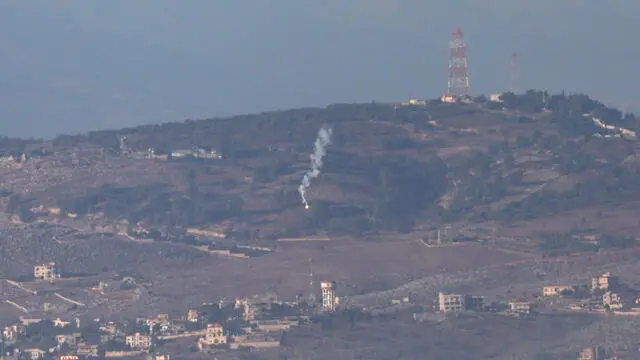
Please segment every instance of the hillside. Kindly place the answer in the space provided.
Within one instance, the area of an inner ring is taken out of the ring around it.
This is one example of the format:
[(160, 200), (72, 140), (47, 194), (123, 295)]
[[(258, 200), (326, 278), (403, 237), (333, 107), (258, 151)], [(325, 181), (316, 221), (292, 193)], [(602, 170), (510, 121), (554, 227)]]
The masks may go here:
[[(447, 104), (437, 100), (410, 104), (344, 104), (217, 119), (201, 120), (61, 136), (49, 140), (0, 138), (0, 279), (18, 280), (23, 288), (10, 281), (0, 281), (1, 327), (26, 312), (33, 316), (72, 318), (77, 316), (129, 319), (161, 313), (181, 318), (187, 310), (207, 302), (270, 293), (286, 301), (319, 292), (320, 280), (334, 279), (347, 317), (355, 310), (386, 314), (356, 323), (352, 320), (326, 317), (319, 323), (287, 333), (279, 350), (259, 355), (261, 359), (291, 357), (313, 352), (315, 357), (329, 353), (336, 358), (416, 356), (436, 347), (433, 358), (468, 358), (470, 354), (493, 358), (511, 358), (512, 352), (566, 355), (598, 338), (602, 318), (542, 316), (534, 321), (506, 320), (492, 316), (452, 319), (434, 325), (415, 323), (409, 312), (396, 313), (395, 303), (409, 299), (412, 307), (430, 309), (438, 290), (483, 295), (489, 300), (537, 299), (542, 285), (589, 283), (590, 277), (606, 271), (621, 273), (637, 288), (637, 215), (639, 205), (637, 121), (633, 115), (621, 113), (585, 96), (528, 91), (524, 94), (503, 94), (498, 102), (479, 97), (465, 103)], [(306, 209), (297, 188), (311, 169), (312, 153), (323, 154), (314, 142), (323, 126), (333, 134), (318, 172), (314, 172), (306, 194), (311, 208)], [(132, 276), (145, 287), (138, 292), (103, 295), (91, 290), (101, 282), (124, 276)], [(57, 262), (64, 278), (51, 283), (33, 281), (32, 264), (51, 261)], [(610, 318), (612, 328), (624, 323), (620, 337), (632, 341), (627, 332), (636, 322)], [(500, 337), (509, 336), (513, 349), (486, 343), (487, 336)], [(430, 328), (429, 345), (408, 340)], [(52, 295), (52, 290), (85, 305), (78, 308)], [(57, 302), (55, 311), (46, 312), (45, 303)], [(382, 337), (391, 339), (392, 346), (380, 346)], [(516, 340), (524, 334), (532, 335), (529, 340)], [(470, 346), (460, 348), (459, 337)]]
[[(523, 95), (505, 94), (500, 104), (481, 98), (470, 104), (444, 104), (434, 100), (424, 105), (376, 104), (338, 104), (323, 108), (309, 108), (227, 118), (173, 123), (58, 137), (51, 141), (3, 139), (0, 148), (7, 155), (27, 152), (27, 161), (4, 159), (1, 167), (3, 203), (9, 218), (30, 222), (35, 220), (67, 224), (70, 220), (78, 227), (115, 230), (139, 223), (141, 228), (167, 234), (172, 229), (199, 228), (231, 233), (243, 238), (261, 239), (319, 233), (337, 236), (410, 232), (446, 223), (508, 227), (522, 220), (557, 219), (567, 214), (579, 221), (565, 222), (555, 231), (566, 232), (575, 227), (631, 235), (634, 222), (626, 218), (637, 202), (635, 142), (613, 126), (635, 130), (636, 119), (581, 95), (553, 95), (530, 91)], [(333, 135), (320, 175), (309, 188), (310, 210), (305, 212), (297, 188), (310, 165), (309, 158), (317, 131), (324, 123), (333, 128)], [(167, 158), (164, 154), (192, 148), (215, 150), (221, 159)], [(609, 125), (612, 129), (601, 129), (593, 119)]]

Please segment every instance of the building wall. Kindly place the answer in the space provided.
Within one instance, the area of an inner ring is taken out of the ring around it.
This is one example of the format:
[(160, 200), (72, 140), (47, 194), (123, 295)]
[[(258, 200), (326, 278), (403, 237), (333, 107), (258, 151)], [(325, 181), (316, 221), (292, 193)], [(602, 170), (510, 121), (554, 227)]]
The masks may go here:
[(58, 278), (58, 271), (55, 263), (50, 263), (48, 264), (39, 264), (34, 266), (34, 276), (36, 279), (47, 280)]
[(559, 296), (564, 291), (569, 291), (573, 290), (573, 286), (567, 286), (561, 285), (563, 286), (547, 286), (543, 287), (543, 296)]
[(458, 311), (464, 310), (465, 306), (465, 296), (458, 294), (447, 294), (440, 292), (438, 298), (438, 305), (439, 311), (443, 312)]
[(130, 346), (131, 348), (138, 349), (146, 349), (150, 348), (151, 344), (151, 337), (147, 335), (137, 333), (134, 335), (130, 335), (126, 337), (125, 341), (126, 345)]

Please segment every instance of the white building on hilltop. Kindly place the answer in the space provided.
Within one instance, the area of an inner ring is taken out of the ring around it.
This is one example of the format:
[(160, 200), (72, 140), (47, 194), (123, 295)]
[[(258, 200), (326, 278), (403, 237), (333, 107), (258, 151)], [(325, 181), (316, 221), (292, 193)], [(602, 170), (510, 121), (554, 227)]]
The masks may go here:
[(55, 279), (60, 278), (59, 272), (55, 262), (49, 262), (51, 263), (38, 264), (34, 266), (34, 278), (38, 280), (51, 280)]

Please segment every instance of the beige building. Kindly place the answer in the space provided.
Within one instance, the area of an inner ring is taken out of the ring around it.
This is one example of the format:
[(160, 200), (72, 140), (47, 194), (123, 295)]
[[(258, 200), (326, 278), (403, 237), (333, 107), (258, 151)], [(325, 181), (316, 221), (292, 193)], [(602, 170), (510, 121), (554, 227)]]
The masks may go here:
[(55, 262), (49, 262), (51, 263), (40, 264), (34, 265), (34, 278), (38, 280), (51, 280), (55, 279), (60, 278), (59, 272)]
[(465, 309), (465, 296), (461, 294), (446, 294), (441, 291), (438, 295), (438, 311), (442, 312), (461, 311)]
[(512, 301), (508, 303), (509, 311), (515, 313), (527, 313), (531, 312), (531, 308), (532, 308), (530, 303), (525, 301)]
[(192, 309), (187, 312), (186, 320), (193, 323), (197, 323), (200, 319), (200, 314), (198, 310), (194, 310)]
[(609, 291), (608, 291), (603, 295), (602, 300), (602, 302), (603, 306), (607, 307), (612, 310), (619, 310), (623, 308), (623, 301), (620, 296), (619, 294)]
[(562, 286), (544, 286), (543, 289), (543, 296), (559, 296), (563, 293), (561, 292), (569, 291), (573, 291), (575, 287), (571, 286), (566, 286), (560, 285)]
[(598, 276), (592, 277), (592, 291), (601, 290), (607, 291), (614, 290), (618, 287), (619, 283), (619, 279), (617, 276), (613, 276), (609, 271)]
[(125, 340), (125, 344), (129, 346), (131, 349), (140, 350), (149, 350), (152, 343), (151, 336), (138, 333), (133, 334), (135, 335), (130, 335), (126, 336)]
[(603, 349), (599, 347), (588, 347), (590, 348), (585, 348), (579, 353), (578, 360), (603, 360), (605, 355)]
[(222, 325), (218, 323), (208, 324), (206, 331), (205, 336), (199, 339), (198, 344), (199, 349), (202, 350), (208, 347), (214, 347), (227, 344), (228, 340), (224, 333), (224, 329)]
[(18, 340), (21, 336), (25, 334), (26, 328), (27, 327), (21, 324), (11, 324), (13, 325), (6, 326), (3, 330), (3, 337), (5, 341), (12, 342)]

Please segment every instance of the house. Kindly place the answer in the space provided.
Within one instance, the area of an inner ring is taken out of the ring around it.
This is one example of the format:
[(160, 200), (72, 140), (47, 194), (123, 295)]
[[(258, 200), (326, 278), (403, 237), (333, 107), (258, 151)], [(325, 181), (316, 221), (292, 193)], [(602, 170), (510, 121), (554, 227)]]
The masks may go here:
[(603, 306), (612, 310), (619, 310), (623, 308), (624, 304), (624, 303), (619, 294), (609, 291), (608, 291), (603, 295), (602, 300), (602, 302)]
[(574, 286), (567, 286), (561, 285), (559, 286), (544, 286), (543, 289), (543, 296), (547, 297), (548, 296), (558, 296), (562, 295), (563, 292), (570, 292), (574, 290)]
[(23, 335), (24, 335), (27, 327), (21, 324), (11, 324), (13, 325), (6, 326), (3, 331), (3, 337), (4, 341), (11, 342), (13, 342), (17, 340)]
[(508, 303), (509, 312), (516, 313), (530, 313), (531, 309), (531, 305), (529, 302), (523, 301), (512, 301)]
[(148, 351), (151, 347), (152, 342), (150, 336), (138, 333), (132, 335), (126, 336), (125, 340), (125, 344), (131, 348), (131, 349)]
[(199, 349), (202, 350), (209, 347), (214, 347), (228, 344), (228, 340), (224, 333), (223, 325), (217, 323), (207, 325), (205, 336), (199, 339), (198, 344)]
[(493, 102), (500, 103), (502, 102), (502, 98), (501, 100), (503, 94), (501, 93), (493, 93), (495, 94), (490, 94), (489, 99), (489, 101)]
[(44, 357), (46, 353), (45, 351), (37, 348), (29, 348), (24, 350), (24, 353), (27, 354), (29, 359), (32, 360), (38, 360), (44, 358)]
[(59, 272), (55, 262), (49, 262), (51, 263), (38, 264), (34, 266), (34, 278), (38, 280), (51, 280), (55, 279), (60, 278)]
[(598, 276), (592, 277), (592, 291), (603, 290), (605, 291), (614, 290), (619, 286), (619, 279), (617, 276), (613, 276), (609, 271)]
[(54, 326), (54, 327), (63, 328), (68, 326), (72, 324), (71, 323), (70, 321), (61, 320), (60, 318), (57, 318), (52, 321)]
[(189, 322), (195, 323), (199, 322), (200, 318), (200, 314), (198, 310), (197, 310), (192, 309), (187, 312), (186, 320)]
[(446, 294), (441, 291), (438, 295), (438, 309), (440, 312), (444, 312), (461, 311), (465, 309), (465, 296), (460, 294)]

